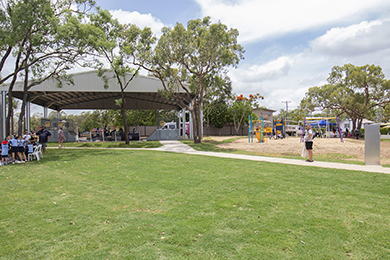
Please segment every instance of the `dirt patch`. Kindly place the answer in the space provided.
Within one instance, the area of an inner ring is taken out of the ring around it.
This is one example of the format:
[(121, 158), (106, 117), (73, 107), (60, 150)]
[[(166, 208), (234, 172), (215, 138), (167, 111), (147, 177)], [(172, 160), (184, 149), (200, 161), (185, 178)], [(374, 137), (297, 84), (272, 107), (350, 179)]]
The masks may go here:
[[(228, 149), (236, 149), (254, 152), (258, 154), (272, 156), (299, 156), (302, 150), (303, 143), (300, 143), (300, 138), (295, 138), (290, 138), (279, 140), (272, 140), (266, 139), (265, 143), (259, 143), (255, 137), (254, 139), (254, 143), (248, 143), (248, 138), (238, 139), (231, 143), (217, 145), (218, 147)], [(314, 141), (313, 147), (314, 159), (316, 155), (320, 157), (358, 161), (364, 162), (364, 140), (348, 139), (344, 139), (344, 144), (337, 138), (328, 139), (324, 138), (316, 138)], [(390, 142), (381, 141), (381, 164), (390, 164)], [(233, 137), (209, 137), (211, 140), (220, 141)]]

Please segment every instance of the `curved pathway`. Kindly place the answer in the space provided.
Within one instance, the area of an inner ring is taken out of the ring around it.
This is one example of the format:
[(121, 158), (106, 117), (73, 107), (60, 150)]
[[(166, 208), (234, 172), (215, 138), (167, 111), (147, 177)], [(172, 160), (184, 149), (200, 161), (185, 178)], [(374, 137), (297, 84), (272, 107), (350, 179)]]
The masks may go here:
[(247, 155), (227, 153), (210, 152), (202, 151), (197, 151), (185, 144), (179, 141), (173, 140), (169, 141), (160, 141), (163, 145), (162, 147), (149, 149), (150, 150), (154, 150), (172, 152), (189, 154), (194, 155), (212, 156), (215, 157), (237, 159), (256, 161), (268, 162), (275, 163), (288, 164), (307, 167), (308, 166), (315, 167), (328, 168), (349, 170), (380, 173), (390, 174), (390, 168), (386, 167), (378, 166), (360, 165), (317, 161), (310, 163), (303, 160), (271, 157), (258, 156), (254, 155)]

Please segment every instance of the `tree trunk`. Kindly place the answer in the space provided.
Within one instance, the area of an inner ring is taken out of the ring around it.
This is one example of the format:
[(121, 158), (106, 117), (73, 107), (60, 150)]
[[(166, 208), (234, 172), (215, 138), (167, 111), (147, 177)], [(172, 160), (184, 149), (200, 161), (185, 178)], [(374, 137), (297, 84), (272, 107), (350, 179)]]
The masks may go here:
[[(12, 91), (15, 84), (17, 78), (17, 74), (15, 74), (10, 84), (8, 91), (8, 111), (6, 121), (6, 135), (8, 136), (12, 133), (14, 132), (13, 119), (13, 98)], [(11, 123), (11, 119), (12, 117), (12, 121)]]
[(202, 141), (202, 123), (203, 125), (201, 114), (201, 107), (199, 103), (196, 107), (197, 109), (196, 114), (197, 112), (197, 120), (198, 118), (197, 125), (197, 137), (195, 141), (195, 143), (201, 143)]
[(196, 100), (193, 100), (192, 103), (191, 109), (188, 110), (191, 112), (191, 115), (193, 123), (193, 137), (194, 143), (201, 143), (201, 139), (200, 132), (201, 134), (200, 118), (200, 114), (199, 107), (196, 103)]
[[(18, 135), (22, 135), (23, 125), (22, 127), (24, 116), (25, 116), (25, 112), (27, 100), (28, 92), (28, 73), (29, 71), (27, 67), (25, 70), (24, 91), (21, 109), (21, 111), (18, 122)], [(26, 128), (27, 130), (27, 127)]]
[(126, 145), (129, 145), (129, 141), (128, 128), (126, 116), (125, 107), (125, 100), (123, 91), (122, 90), (121, 97), (122, 95), (121, 111), (124, 127), (125, 137), (125, 141)]
[(351, 129), (352, 134), (350, 135), (355, 136), (356, 123), (356, 119), (355, 118), (351, 118), (352, 124), (352, 131)]
[(239, 135), (239, 131), (244, 117), (244, 115), (242, 115), (238, 123), (236, 123), (235, 119), (234, 122), (234, 126), (236, 134), (237, 135)]

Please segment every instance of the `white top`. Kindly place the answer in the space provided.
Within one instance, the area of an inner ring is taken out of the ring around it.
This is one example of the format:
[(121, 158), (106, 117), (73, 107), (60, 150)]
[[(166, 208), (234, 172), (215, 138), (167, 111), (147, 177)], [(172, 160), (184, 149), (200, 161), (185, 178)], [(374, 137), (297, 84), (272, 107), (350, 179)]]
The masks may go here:
[(313, 130), (311, 129), (305, 131), (304, 141), (307, 142), (313, 142)]

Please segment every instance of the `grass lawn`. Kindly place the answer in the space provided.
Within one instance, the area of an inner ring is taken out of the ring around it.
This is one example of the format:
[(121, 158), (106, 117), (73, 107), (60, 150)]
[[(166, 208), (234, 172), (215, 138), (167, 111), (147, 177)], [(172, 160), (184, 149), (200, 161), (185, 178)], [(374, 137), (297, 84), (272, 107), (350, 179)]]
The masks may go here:
[(180, 154), (154, 151), (110, 150), (48, 149), (43, 160), (0, 167), (0, 259), (217, 259), (390, 259), (390, 175), (287, 165)]

